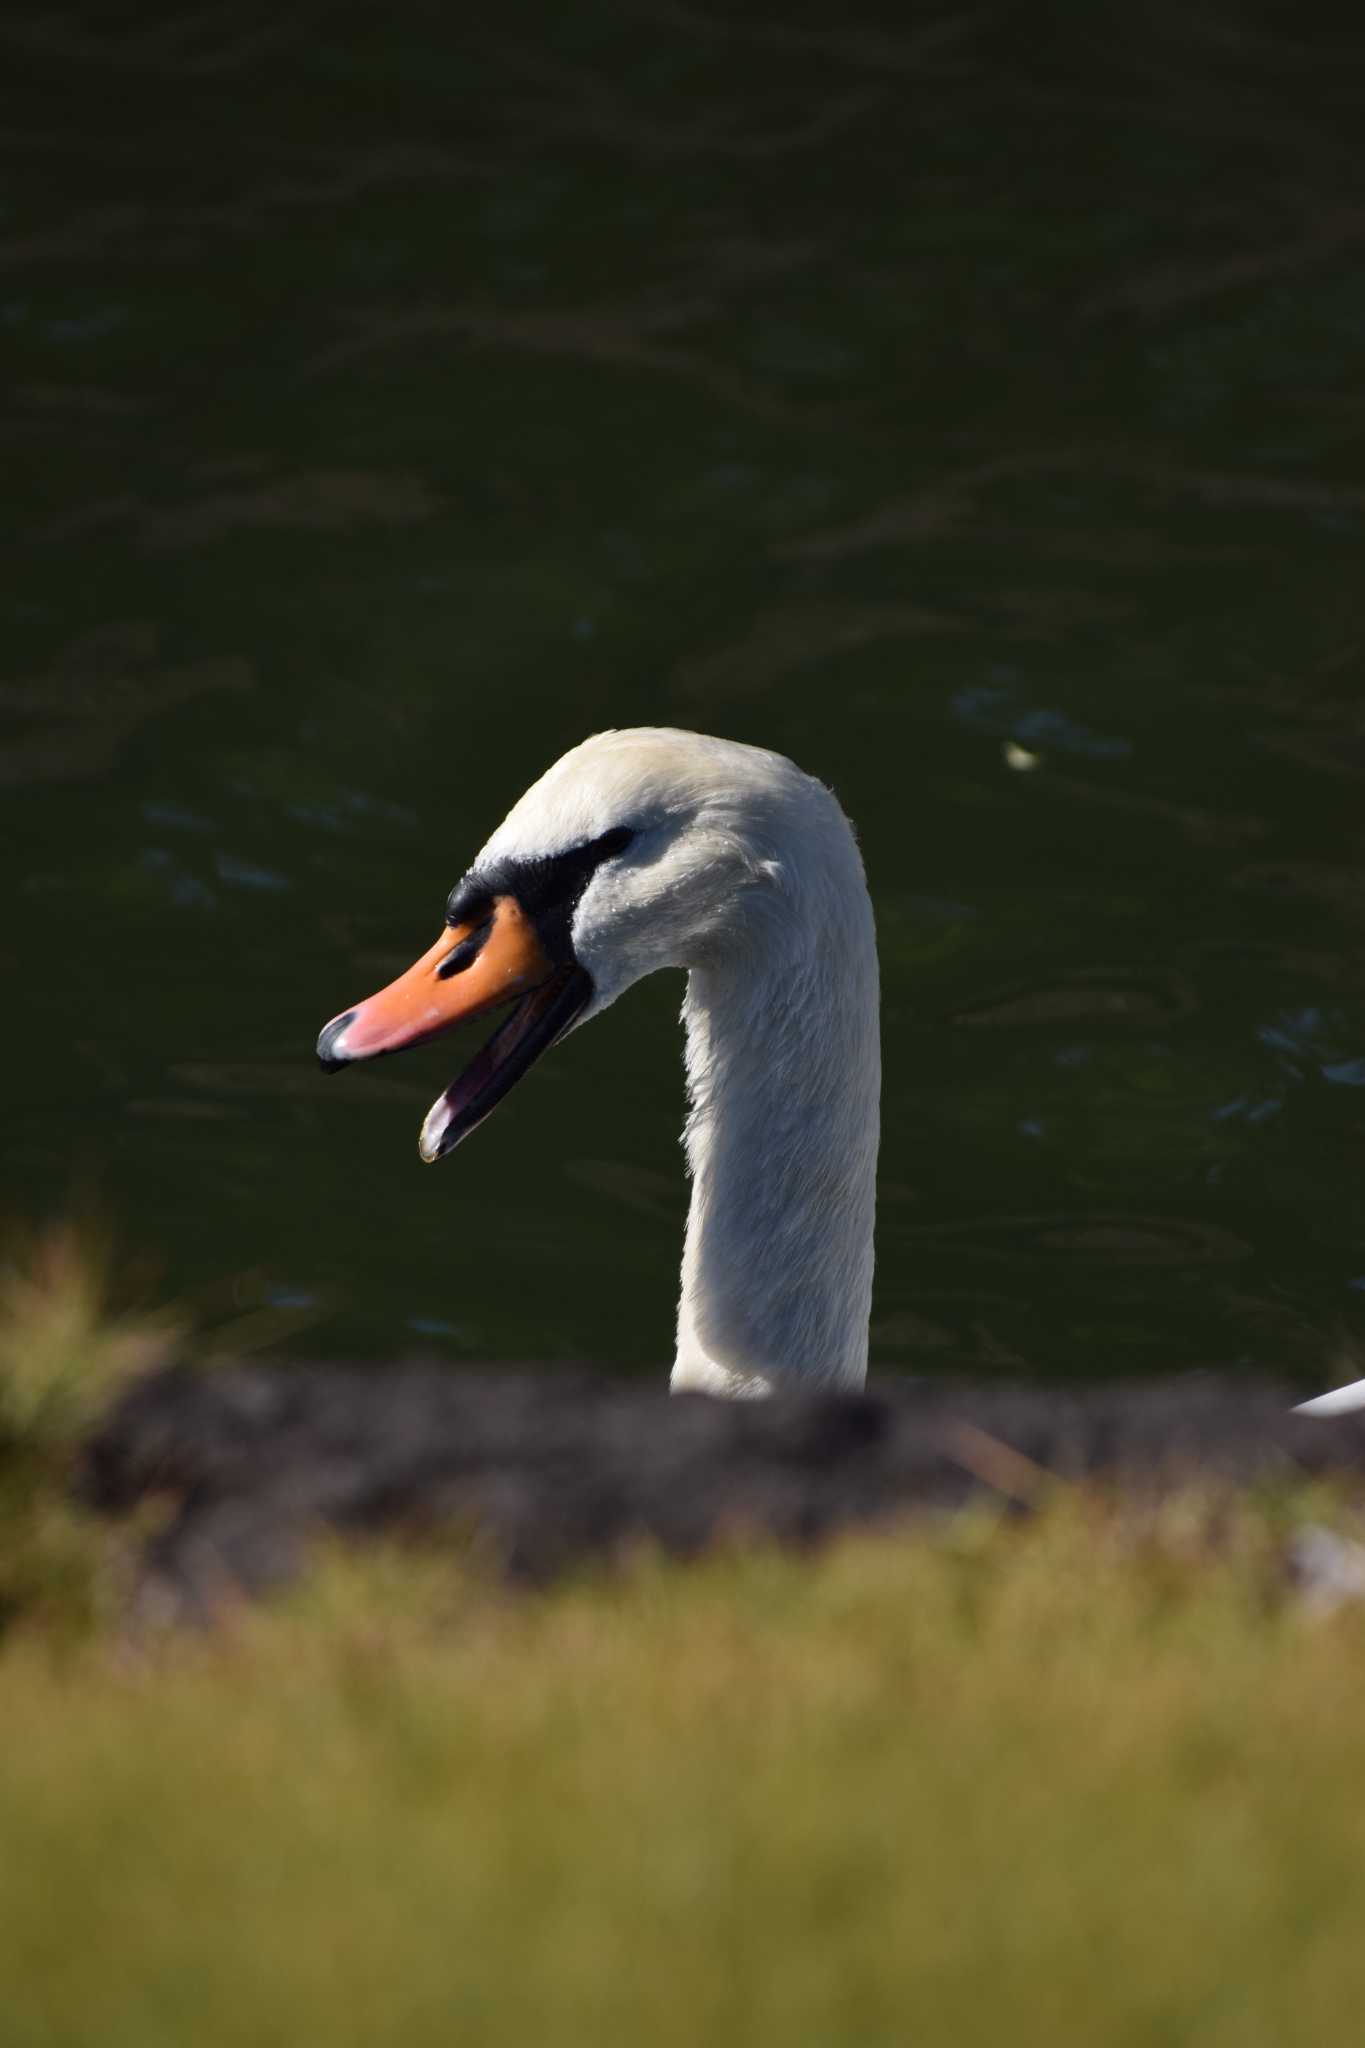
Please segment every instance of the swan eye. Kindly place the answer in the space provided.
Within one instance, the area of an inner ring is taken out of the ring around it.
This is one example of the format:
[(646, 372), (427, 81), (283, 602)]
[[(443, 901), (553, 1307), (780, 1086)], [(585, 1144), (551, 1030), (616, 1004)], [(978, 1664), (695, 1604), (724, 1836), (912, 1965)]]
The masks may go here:
[(594, 873), (607, 860), (621, 853), (636, 836), (633, 827), (616, 827), (593, 839), (559, 853), (527, 861), (508, 871), (508, 883), (528, 911), (571, 916)]
[(442, 973), (454, 975), (470, 964), (487, 935), (486, 928), (496, 897), (512, 894), (529, 915), (570, 917), (596, 869), (625, 850), (636, 837), (636, 827), (615, 827), (593, 839), (556, 854), (504, 860), (489, 867), (472, 870), (450, 893), (444, 914), (447, 926), (470, 924), (480, 927), (452, 951)]

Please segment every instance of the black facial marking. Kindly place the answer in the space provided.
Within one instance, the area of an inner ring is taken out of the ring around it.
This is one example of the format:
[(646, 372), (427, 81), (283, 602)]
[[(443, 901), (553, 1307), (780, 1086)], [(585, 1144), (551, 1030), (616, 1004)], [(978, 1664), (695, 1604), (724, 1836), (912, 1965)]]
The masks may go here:
[(482, 924), (491, 916), (493, 907), (492, 894), (481, 877), (472, 874), (464, 877), (449, 894), (444, 920), (449, 927), (471, 923)]
[(569, 936), (573, 914), (593, 874), (602, 863), (624, 851), (636, 835), (631, 827), (617, 827), (584, 844), (555, 855), (531, 859), (507, 860), (470, 872), (451, 893), (446, 908), (446, 923), (451, 926), (477, 921), (485, 926), (454, 949), (439, 971), (443, 974), (459, 972), (470, 964), (486, 937), (486, 924), (495, 898), (510, 893), (535, 923), (543, 944), (552, 958), (563, 963), (573, 959)]

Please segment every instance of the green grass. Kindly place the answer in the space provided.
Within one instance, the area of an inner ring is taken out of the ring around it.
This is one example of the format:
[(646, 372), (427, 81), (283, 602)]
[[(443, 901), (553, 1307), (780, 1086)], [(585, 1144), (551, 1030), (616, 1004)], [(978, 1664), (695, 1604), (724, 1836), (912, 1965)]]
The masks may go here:
[[(659, 2044), (661, 2048), (971, 2048), (983, 2044), (1268, 2048), (1355, 2040), (1365, 1991), (1365, 1611), (1313, 1618), (1290, 1595), (1279, 1558), (1288, 1503), (1179, 1502), (1146, 1514), (1068, 1493), (1026, 1524), (978, 1515), (927, 1534), (857, 1538), (810, 1558), (751, 1549), (685, 1571), (648, 1560), (532, 1598), (503, 1595), (457, 1558), (417, 1549), (328, 1555), (305, 1587), (268, 1609), (235, 1613), (213, 1635), (128, 1643), (105, 1603), (17, 1605), (0, 1644), (0, 2037), (8, 2048), (378, 2048)], [(73, 1520), (74, 1541), (103, 1559), (108, 1539)]]

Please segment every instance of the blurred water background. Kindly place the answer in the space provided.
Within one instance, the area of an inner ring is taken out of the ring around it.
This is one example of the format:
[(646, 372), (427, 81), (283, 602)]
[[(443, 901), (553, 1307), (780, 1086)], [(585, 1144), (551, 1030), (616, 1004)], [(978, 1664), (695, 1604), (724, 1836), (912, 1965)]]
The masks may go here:
[(263, 1313), (298, 1350), (658, 1362), (668, 1357), (682, 1215), (677, 981), (661, 977), (542, 1063), (471, 1144), (433, 1173), (416, 1161), (418, 1121), (463, 1055), (446, 1043), (329, 1083), (312, 1064), (317, 1027), (431, 942), (448, 888), (512, 798), (564, 746), (602, 725), (680, 723), (778, 747), (833, 783), (860, 828), (882, 933), (887, 1079), (874, 1359), (902, 1368), (1100, 1375), (1210, 1365), (1319, 1374), (1333, 1346), (1365, 1332), (1365, 67), (1365, 26), (1280, 4), (739, 7), (720, 0), (515, 0), (478, 21), (441, 5), (17, 6), (0, 23), (0, 326), (5, 493), (18, 528), (0, 608), (7, 1039), (0, 1204), (13, 1217), (92, 1205), (163, 1259), (166, 1287), (233, 1314)]

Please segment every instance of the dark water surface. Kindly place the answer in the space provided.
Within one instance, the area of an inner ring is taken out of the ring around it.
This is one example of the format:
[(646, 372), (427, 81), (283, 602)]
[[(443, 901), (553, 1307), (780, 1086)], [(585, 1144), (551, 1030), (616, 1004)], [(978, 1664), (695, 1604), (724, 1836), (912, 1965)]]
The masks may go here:
[(910, 1367), (1088, 1374), (1214, 1364), (1320, 1373), (1324, 1354), (1365, 1322), (1365, 26), (1285, 6), (735, 8), (667, 1), (464, 10), (235, 3), (8, 9), (0, 33), (4, 492), (20, 528), (0, 615), (7, 912), (3, 1208), (37, 1216), (90, 1197), (213, 1313), (279, 1308), (297, 1348), (658, 1361), (668, 1356), (681, 1215), (677, 982), (649, 984), (544, 1062), (467, 1147), (433, 1173), (416, 1161), (419, 1118), (461, 1057), (442, 1045), (329, 1083), (311, 1060), (319, 1023), (405, 964), (437, 934), (446, 891), (512, 798), (562, 747), (601, 725), (667, 721), (774, 745), (835, 784), (862, 835), (883, 938), (887, 1095), (874, 1358)]

